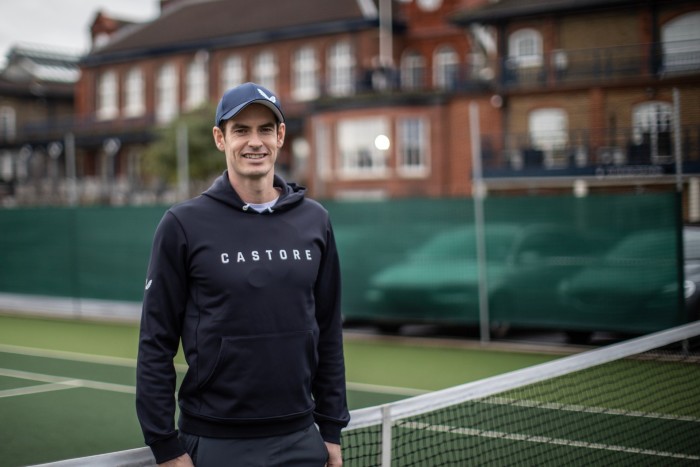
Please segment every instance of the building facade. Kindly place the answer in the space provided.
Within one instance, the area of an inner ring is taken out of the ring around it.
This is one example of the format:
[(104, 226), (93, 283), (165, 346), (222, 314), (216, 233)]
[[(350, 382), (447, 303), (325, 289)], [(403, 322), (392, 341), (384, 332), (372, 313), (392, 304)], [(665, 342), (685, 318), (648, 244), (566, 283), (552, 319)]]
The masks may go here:
[[(161, 0), (161, 15), (147, 23), (131, 24), (98, 14), (92, 24), (93, 48), (80, 62), (81, 76), (75, 88), (75, 111), (70, 128), (75, 140), (75, 177), (83, 182), (80, 199), (84, 202), (133, 202), (154, 200), (133, 195), (144, 187), (139, 170), (145, 148), (155, 137), (155, 131), (187, 112), (216, 102), (226, 88), (247, 81), (258, 82), (278, 92), (287, 118), (288, 137), (279, 162), (283, 175), (308, 186), (315, 197), (336, 199), (470, 196), (475, 175), (482, 176), (485, 190), (553, 191), (583, 194), (596, 189), (666, 189), (680, 177), (698, 217), (700, 141), (700, 5), (691, 0), (580, 0), (573, 2), (509, 0), (302, 0), (285, 3), (261, 0), (253, 8), (241, 0)], [(474, 173), (475, 161), (482, 169)]]
[(47, 122), (64, 122), (72, 116), (74, 111), (74, 86), (79, 76), (78, 60), (80, 55), (33, 45), (16, 45), (9, 51), (5, 68), (0, 73), (0, 204), (12, 205), (17, 198), (33, 203), (57, 194), (63, 177), (60, 157), (63, 151), (63, 131), (47, 132)]

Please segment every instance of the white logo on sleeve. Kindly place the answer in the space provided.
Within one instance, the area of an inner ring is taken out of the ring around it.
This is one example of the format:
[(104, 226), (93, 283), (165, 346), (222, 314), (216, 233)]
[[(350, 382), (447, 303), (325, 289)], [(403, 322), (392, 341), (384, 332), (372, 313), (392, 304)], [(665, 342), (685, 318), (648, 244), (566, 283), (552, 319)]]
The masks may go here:
[(152, 280), (151, 278), (150, 280), (148, 280), (145, 286), (145, 289), (148, 290), (151, 286), (153, 281)]
[(269, 96), (264, 93), (259, 87), (257, 90), (265, 99), (266, 99), (273, 103), (277, 102), (276, 101), (276, 97), (273, 95), (274, 96)]

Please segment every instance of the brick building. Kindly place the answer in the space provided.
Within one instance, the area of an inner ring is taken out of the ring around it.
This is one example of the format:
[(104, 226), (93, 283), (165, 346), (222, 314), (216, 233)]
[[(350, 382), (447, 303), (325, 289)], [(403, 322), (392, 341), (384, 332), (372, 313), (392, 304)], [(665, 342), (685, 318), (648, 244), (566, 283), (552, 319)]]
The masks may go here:
[[(696, 199), (700, 138), (700, 7), (695, 1), (627, 0), (528, 1), (522, 0), (300, 0), (293, 2), (258, 1), (254, 6), (240, 0), (161, 0), (161, 15), (145, 24), (130, 24), (98, 13), (92, 25), (93, 49), (82, 59), (72, 128), (76, 139), (76, 169), (79, 179), (104, 185), (107, 180), (123, 194), (134, 190), (143, 151), (157, 129), (183, 113), (217, 100), (226, 87), (252, 80), (278, 91), (288, 120), (288, 138), (279, 162), (285, 176), (308, 186), (315, 196), (325, 198), (367, 198), (464, 196), (472, 193), (472, 148), (479, 147), (487, 190), (592, 190), (618, 186), (644, 188), (674, 184), (676, 147), (684, 159), (683, 179)], [(674, 91), (680, 98), (679, 125), (675, 125)], [(473, 121), (470, 108), (478, 110), (478, 125)], [(470, 136), (477, 128), (478, 142)]]

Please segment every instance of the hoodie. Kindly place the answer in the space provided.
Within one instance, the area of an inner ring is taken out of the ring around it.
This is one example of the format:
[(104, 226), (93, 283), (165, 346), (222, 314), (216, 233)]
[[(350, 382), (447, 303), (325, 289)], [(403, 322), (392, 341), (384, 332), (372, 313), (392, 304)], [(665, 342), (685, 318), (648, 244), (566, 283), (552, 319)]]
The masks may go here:
[(204, 194), (168, 209), (156, 230), (145, 285), (138, 354), (136, 408), (145, 439), (159, 463), (186, 453), (178, 441), (174, 425), (176, 376), (173, 359), (181, 343), (188, 369), (178, 391), (179, 430), (198, 436), (239, 438), (280, 435), (303, 429), (316, 422), (325, 441), (340, 443), (340, 430), (350, 422), (346, 401), (340, 305), (340, 266), (328, 213), (319, 203), (304, 197), (306, 189), (275, 176), (274, 184), (282, 191), (274, 207), (260, 214), (248, 207), (234, 191), (225, 171)]

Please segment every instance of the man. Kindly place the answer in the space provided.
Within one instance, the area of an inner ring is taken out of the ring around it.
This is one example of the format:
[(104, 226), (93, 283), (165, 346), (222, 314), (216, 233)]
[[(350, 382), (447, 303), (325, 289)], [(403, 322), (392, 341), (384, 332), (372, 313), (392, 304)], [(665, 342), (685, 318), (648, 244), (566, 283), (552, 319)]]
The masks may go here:
[[(137, 412), (144, 436), (160, 466), (341, 466), (340, 431), (350, 421), (346, 401), (340, 306), (340, 276), (338, 256), (328, 213), (321, 205), (305, 197), (305, 189), (274, 175), (274, 164), (285, 137), (285, 124), (278, 97), (264, 87), (249, 82), (227, 91), (219, 102), (213, 134), (216, 147), (225, 154), (227, 169), (204, 194), (168, 209), (156, 230), (145, 287), (137, 369)], [(178, 392), (179, 432), (174, 427), (176, 374), (172, 363), (180, 342), (189, 368)]]

